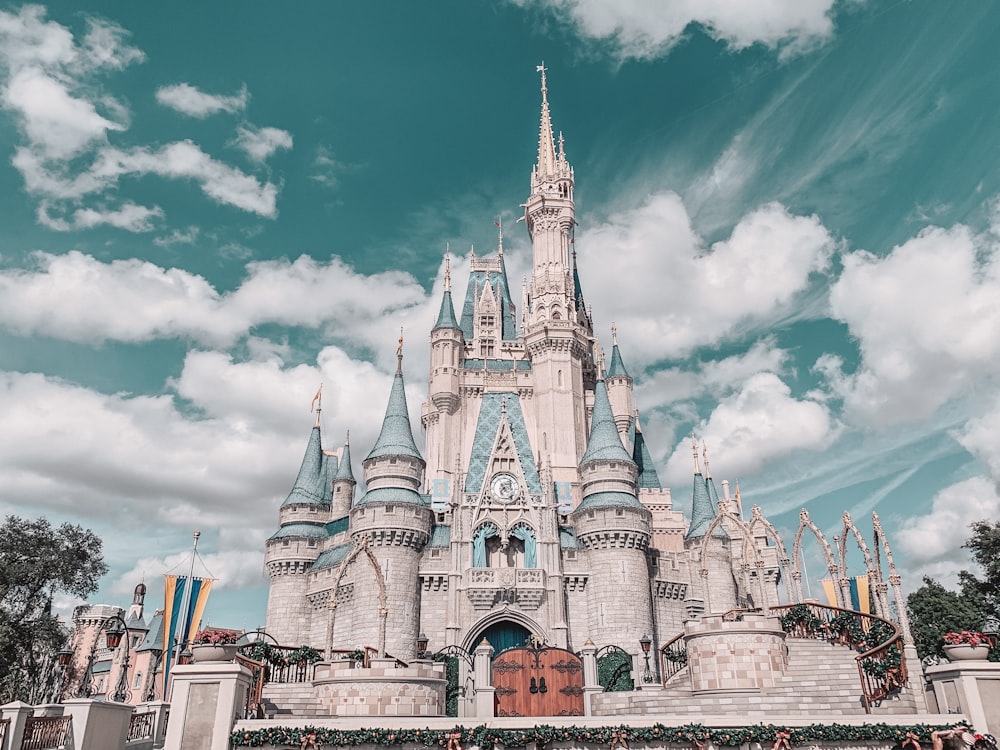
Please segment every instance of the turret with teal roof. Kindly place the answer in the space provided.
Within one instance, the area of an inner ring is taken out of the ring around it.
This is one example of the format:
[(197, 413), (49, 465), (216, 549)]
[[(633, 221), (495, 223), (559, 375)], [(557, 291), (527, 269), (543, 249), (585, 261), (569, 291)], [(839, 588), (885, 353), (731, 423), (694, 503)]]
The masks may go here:
[(628, 436), (631, 430), (634, 411), (633, 394), (633, 380), (626, 368), (619, 348), (616, 325), (612, 323), (612, 350), (610, 363), (605, 378), (615, 425), (620, 435), (624, 437)]
[(463, 363), (465, 338), (454, 312), (451, 290), (450, 257), (446, 254), (445, 264), (444, 292), (437, 322), (431, 332), (431, 368), (429, 384), (429, 396), (436, 409), (444, 415), (452, 415), (460, 403), (459, 394), (460, 380), (459, 371)]
[(340, 454), (337, 470), (332, 480), (332, 492), (331, 519), (337, 519), (347, 516), (352, 505), (356, 483), (353, 473), (348, 432)]
[[(686, 537), (687, 541), (704, 537), (716, 515), (718, 497), (713, 482), (703, 474), (698, 458), (697, 443), (692, 442), (694, 456), (695, 470), (693, 481), (691, 520), (690, 526)], [(728, 534), (720, 523), (712, 533), (712, 538), (723, 539), (729, 539)]]

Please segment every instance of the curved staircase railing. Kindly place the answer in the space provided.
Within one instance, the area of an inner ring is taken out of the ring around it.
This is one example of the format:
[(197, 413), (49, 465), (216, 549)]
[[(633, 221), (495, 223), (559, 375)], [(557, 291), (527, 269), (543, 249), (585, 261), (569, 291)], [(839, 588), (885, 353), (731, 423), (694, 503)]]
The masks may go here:
[(902, 657), (902, 633), (898, 626), (890, 621), (874, 615), (816, 603), (801, 603), (771, 607), (772, 612), (780, 618), (783, 628), (790, 637), (823, 640), (839, 645), (845, 645), (860, 653), (855, 658), (859, 672), (866, 713), (906, 685), (908, 678), (905, 661)]
[[(779, 619), (787, 635), (792, 638), (823, 640), (836, 645), (844, 645), (860, 653), (855, 658), (859, 674), (866, 714), (903, 688), (908, 682), (906, 663), (902, 656), (902, 632), (895, 623), (871, 614), (815, 603), (801, 603), (772, 606), (769, 612)], [(687, 652), (683, 633), (678, 633), (660, 648), (662, 682), (664, 686), (687, 665)], [(722, 615), (725, 621), (740, 620), (744, 614), (761, 612), (753, 609), (733, 609)]]

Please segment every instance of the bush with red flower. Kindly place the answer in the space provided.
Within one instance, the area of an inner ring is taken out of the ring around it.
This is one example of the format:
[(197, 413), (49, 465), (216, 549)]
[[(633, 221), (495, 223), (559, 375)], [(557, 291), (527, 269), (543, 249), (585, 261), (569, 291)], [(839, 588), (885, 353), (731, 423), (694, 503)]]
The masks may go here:
[(197, 633), (193, 641), (194, 645), (229, 645), (236, 644), (242, 634), (241, 632), (234, 630), (218, 628), (205, 628)]
[(993, 643), (990, 637), (980, 632), (974, 631), (962, 631), (958, 632), (951, 632), (945, 633), (943, 637), (945, 645), (957, 645), (982, 646), (992, 647)]

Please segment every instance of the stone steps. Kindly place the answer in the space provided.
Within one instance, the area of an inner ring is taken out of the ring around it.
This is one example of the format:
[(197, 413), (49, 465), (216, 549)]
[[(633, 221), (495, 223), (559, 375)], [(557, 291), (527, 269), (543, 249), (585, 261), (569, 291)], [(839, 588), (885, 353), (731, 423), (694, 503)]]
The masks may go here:
[(312, 683), (265, 683), (262, 694), (262, 699), (265, 715), (269, 718), (294, 717), (318, 717), (327, 716), (328, 712), (321, 708), (315, 698)]

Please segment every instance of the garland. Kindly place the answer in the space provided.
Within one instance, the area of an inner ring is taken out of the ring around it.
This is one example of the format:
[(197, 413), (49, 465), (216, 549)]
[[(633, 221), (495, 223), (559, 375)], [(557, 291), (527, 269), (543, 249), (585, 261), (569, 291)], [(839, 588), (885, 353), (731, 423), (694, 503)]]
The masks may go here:
[(495, 750), (499, 744), (506, 748), (522, 748), (534, 742), (540, 747), (556, 742), (572, 741), (582, 743), (626, 746), (630, 743), (702, 744), (708, 742), (717, 746), (740, 746), (748, 743), (773, 744), (779, 736), (785, 736), (792, 746), (812, 741), (847, 742), (885, 741), (900, 745), (912, 741), (929, 742), (932, 731), (951, 727), (918, 724), (906, 726), (877, 723), (858, 725), (816, 724), (796, 728), (762, 724), (740, 728), (714, 729), (697, 723), (670, 728), (660, 723), (645, 727), (610, 726), (592, 727), (538, 725), (527, 729), (499, 729), (482, 725), (471, 728), (457, 726), (450, 730), (422, 729), (367, 729), (349, 730), (315, 727), (275, 727), (235, 730), (230, 737), (231, 747), (299, 746), (303, 737), (314, 733), (319, 746), (349, 747), (365, 745), (394, 746), (412, 744), (427, 747), (454, 748), (458, 742), (477, 746), (483, 750)]

